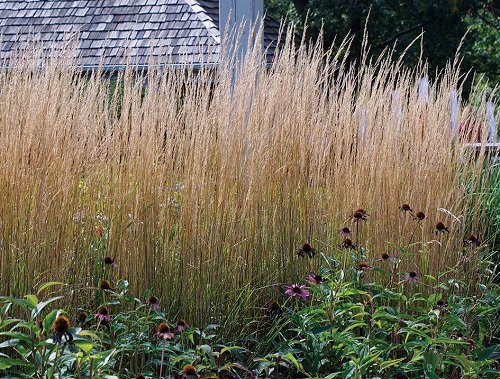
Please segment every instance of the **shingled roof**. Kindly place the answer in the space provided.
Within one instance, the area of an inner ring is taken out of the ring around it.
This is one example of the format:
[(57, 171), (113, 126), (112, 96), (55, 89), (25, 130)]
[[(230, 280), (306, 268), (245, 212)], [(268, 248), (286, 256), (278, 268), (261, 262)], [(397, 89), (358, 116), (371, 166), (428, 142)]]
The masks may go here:
[[(130, 63), (137, 65), (147, 65), (151, 58), (155, 62), (162, 64), (204, 63), (215, 64), (219, 61), (220, 41), (218, 0), (78, 0), (74, 1), (20, 0), (2, 1), (0, 3), (0, 59), (7, 65), (15, 50), (25, 48), (30, 41), (40, 42), (46, 52), (59, 50), (72, 41), (76, 41), (75, 52), (78, 65), (84, 68), (92, 68), (101, 65), (114, 68), (126, 65), (126, 56), (130, 58)], [(264, 27), (264, 44), (268, 49), (268, 59), (271, 59), (278, 36), (279, 24), (267, 16)]]

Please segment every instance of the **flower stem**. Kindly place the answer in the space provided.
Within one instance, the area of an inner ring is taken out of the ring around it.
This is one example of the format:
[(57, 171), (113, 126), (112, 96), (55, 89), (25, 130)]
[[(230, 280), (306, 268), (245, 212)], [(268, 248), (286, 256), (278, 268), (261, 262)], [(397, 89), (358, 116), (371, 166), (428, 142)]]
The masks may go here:
[(160, 379), (162, 378), (163, 369), (164, 357), (165, 348), (163, 344), (162, 350), (160, 366), (160, 371), (159, 375)]

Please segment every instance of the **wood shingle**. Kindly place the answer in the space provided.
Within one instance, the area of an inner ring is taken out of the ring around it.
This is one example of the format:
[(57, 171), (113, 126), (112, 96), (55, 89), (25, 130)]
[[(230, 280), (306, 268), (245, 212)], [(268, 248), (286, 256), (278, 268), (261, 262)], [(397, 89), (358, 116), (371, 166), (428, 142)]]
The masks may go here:
[[(102, 64), (108, 67), (124, 66), (127, 61), (125, 54), (130, 54), (130, 64), (147, 65), (150, 61), (150, 56), (157, 58), (157, 63), (164, 64), (200, 63), (214, 64), (218, 63), (220, 48), (219, 13), (218, 0), (78, 0), (69, 1), (25, 0), (1, 0), (0, 5), (0, 61), (7, 65), (16, 50), (25, 48), (28, 41), (40, 43), (44, 51), (58, 51), (68, 44), (70, 40), (76, 41), (75, 51), (77, 64), (84, 68), (93, 68)], [(268, 59), (272, 57), (278, 36), (279, 24), (271, 19), (266, 17), (264, 31), (264, 44), (268, 49)]]

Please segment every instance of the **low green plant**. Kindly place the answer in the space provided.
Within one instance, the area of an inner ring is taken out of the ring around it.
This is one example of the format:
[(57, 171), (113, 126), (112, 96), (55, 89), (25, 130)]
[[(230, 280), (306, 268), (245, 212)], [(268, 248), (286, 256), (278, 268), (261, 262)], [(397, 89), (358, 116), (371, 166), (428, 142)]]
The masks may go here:
[[(408, 248), (400, 248), (401, 254), (385, 254), (371, 264), (365, 262), (365, 250), (360, 246), (353, 248), (342, 247), (347, 258), (342, 262), (316, 251), (309, 245), (300, 249), (314, 259), (325, 258), (325, 267), (305, 277), (308, 284), (289, 284), (284, 287), (284, 305), (274, 302), (266, 307), (265, 314), (251, 323), (256, 332), (235, 342), (222, 341), (217, 336), (217, 325), (209, 325), (202, 329), (195, 328), (163, 311), (159, 299), (148, 290), (141, 300), (131, 294), (127, 280), (119, 280), (113, 284), (104, 279), (94, 291), (101, 302), (93, 311), (73, 310), (73, 317), (59, 307), (48, 309), (62, 300), (63, 296), (50, 296), (42, 300), (41, 295), (58, 286), (67, 289), (62, 283), (52, 282), (41, 286), (36, 295), (27, 295), (23, 298), (0, 297), (0, 371), (7, 377), (74, 378), (166, 377), (179, 378), (201, 377), (206, 378), (286, 378), (309, 377), (336, 378), (496, 378), (499, 374), (498, 359), (500, 353), (498, 316), (500, 312), (500, 289), (489, 274), (481, 275), (473, 294), (464, 296), (468, 289), (467, 282), (444, 275), (435, 277), (400, 270), (407, 259), (414, 259)], [(481, 270), (489, 273), (487, 261)]]

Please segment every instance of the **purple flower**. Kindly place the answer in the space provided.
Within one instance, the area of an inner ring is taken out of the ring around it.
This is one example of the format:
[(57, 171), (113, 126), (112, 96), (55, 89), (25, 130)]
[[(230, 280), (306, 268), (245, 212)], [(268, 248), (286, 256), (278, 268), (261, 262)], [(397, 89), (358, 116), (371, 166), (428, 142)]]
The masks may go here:
[(469, 234), (471, 235), (466, 239), (464, 241), (464, 245), (475, 245), (476, 247), (480, 246), (481, 243), (479, 237), (473, 234)]
[(360, 262), (356, 268), (356, 269), (360, 271), (368, 271), (373, 270), (373, 266), (368, 265), (366, 262)]
[(353, 215), (353, 221), (357, 223), (357, 222), (362, 221), (367, 221), (369, 214), (363, 209), (359, 209), (355, 211)]
[(117, 266), (116, 262), (114, 261), (116, 260), (110, 257), (105, 257), (104, 262), (107, 265), (111, 266), (112, 268), (116, 268)]
[(441, 222), (437, 222), (435, 227), (435, 231), (436, 235), (440, 233), (449, 233), (449, 229), (445, 226), (445, 224)]
[(405, 273), (405, 280), (407, 283), (411, 283), (415, 284), (418, 282), (419, 278), (419, 277), (418, 273), (414, 272), (415, 271), (412, 271)]
[(303, 300), (307, 300), (306, 299), (310, 294), (311, 293), (307, 290), (305, 285), (291, 284), (287, 285), (285, 285), (285, 294), (291, 297), (299, 297)]
[(392, 254), (387, 253), (383, 253), (376, 261), (389, 261), (393, 263), (396, 263), (397, 261), (397, 255), (396, 253)]
[(404, 212), (408, 212), (408, 213), (412, 214), (413, 211), (409, 204), (406, 204), (406, 203), (402, 205), (399, 209)]
[(320, 284), (324, 282), (324, 278), (320, 275), (317, 274), (313, 272), (306, 277), (306, 281), (307, 280), (313, 284)]
[(313, 258), (316, 253), (316, 251), (309, 243), (305, 243), (298, 251), (298, 256), (301, 257), (309, 256), (309, 258)]
[(176, 329), (178, 332), (182, 332), (188, 329), (189, 328), (189, 324), (187, 324), (184, 320), (180, 319), (176, 322)]
[(163, 322), (159, 324), (157, 328), (157, 335), (160, 339), (165, 340), (172, 339), (176, 336), (171, 332), (169, 325)]
[(356, 245), (354, 244), (350, 238), (345, 238), (343, 242), (338, 246), (345, 249), (356, 249)]
[(418, 222), (419, 222), (425, 219), (426, 217), (425, 213), (420, 211), (418, 212), (417, 212), (413, 218), (413, 220), (417, 221)]
[(148, 300), (148, 304), (150, 305), (153, 310), (158, 311), (161, 309), (159, 302), (157, 297), (153, 296), (150, 296)]
[(443, 309), (447, 307), (448, 305), (444, 300), (440, 300), (436, 302), (435, 308), (438, 309)]
[(100, 323), (104, 325), (106, 325), (110, 323), (111, 322), (111, 318), (109, 315), (108, 309), (106, 307), (102, 307), (102, 309), (101, 307), (96, 315), (95, 315), (99, 322)]
[(343, 238), (344, 239), (349, 238), (347, 239), (352, 239), (352, 232), (348, 227), (344, 227), (338, 230)]

